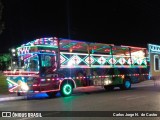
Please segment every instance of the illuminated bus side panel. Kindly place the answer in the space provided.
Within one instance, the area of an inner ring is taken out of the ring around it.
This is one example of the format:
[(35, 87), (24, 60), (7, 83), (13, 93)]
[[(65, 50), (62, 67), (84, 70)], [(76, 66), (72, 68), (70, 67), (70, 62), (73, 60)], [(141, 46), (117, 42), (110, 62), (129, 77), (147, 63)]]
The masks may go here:
[[(131, 78), (132, 83), (134, 83), (141, 82), (139, 78), (139, 75), (143, 75), (146, 80), (148, 76), (148, 69), (144, 68), (110, 68), (91, 68), (93, 69), (87, 68), (69, 68), (71, 69), (66, 68), (62, 68), (60, 69), (59, 70), (60, 76), (64, 76), (67, 80), (68, 77), (70, 79), (71, 77), (74, 81), (75, 80), (77, 87), (82, 86), (99, 85), (106, 85), (111, 84), (113, 85), (122, 84), (122, 80), (118, 79), (121, 78), (127, 77)], [(105, 82), (106, 81), (108, 82)]]
[(61, 52), (60, 57), (60, 67), (63, 68), (138, 68), (146, 68), (147, 66), (146, 57), (140, 56), (136, 56), (137, 54), (139, 55), (139, 53), (136, 53), (136, 55), (131, 55), (131, 57), (128, 55), (117, 55), (111, 56), (113, 55), (97, 54), (90, 54), (75, 53), (71, 53)]
[(29, 77), (15, 76), (8, 76), (6, 80), (7, 80), (8, 84), (9, 92), (26, 92), (30, 91), (30, 85), (34, 85), (32, 84), (36, 81), (33, 81), (37, 78), (35, 77)]
[(57, 91), (59, 90), (59, 86), (61, 81), (58, 79), (54, 79), (49, 77), (47, 78), (43, 78), (43, 79), (37, 76), (33, 77), (29, 76), (31, 77), (23, 76), (8, 76), (6, 80), (7, 80), (8, 84), (9, 92), (24, 92), (22, 93), (31, 92), (42, 92), (53, 91)]

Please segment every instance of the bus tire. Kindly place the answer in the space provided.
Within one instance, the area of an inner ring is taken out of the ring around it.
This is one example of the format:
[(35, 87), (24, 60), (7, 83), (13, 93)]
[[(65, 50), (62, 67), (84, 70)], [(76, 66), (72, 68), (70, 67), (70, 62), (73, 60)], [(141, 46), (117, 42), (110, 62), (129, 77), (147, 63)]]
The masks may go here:
[(114, 88), (114, 86), (104, 86), (105, 90), (108, 91), (112, 91)]
[(45, 93), (47, 94), (49, 98), (52, 98), (56, 96), (57, 92), (49, 92)]
[(19, 92), (17, 92), (17, 96), (21, 96), (21, 93)]
[(131, 89), (131, 80), (127, 79), (125, 80), (124, 81), (120, 88), (123, 90), (127, 90)]
[(62, 83), (60, 90), (61, 95), (64, 97), (70, 96), (72, 94), (73, 90), (73, 85), (72, 87), (71, 83), (67, 83), (66, 82)]

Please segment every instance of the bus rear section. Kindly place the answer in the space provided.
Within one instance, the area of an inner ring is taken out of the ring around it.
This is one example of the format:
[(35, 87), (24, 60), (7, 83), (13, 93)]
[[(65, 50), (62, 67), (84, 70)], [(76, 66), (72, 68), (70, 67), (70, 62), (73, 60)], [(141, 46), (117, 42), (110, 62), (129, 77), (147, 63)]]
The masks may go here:
[(77, 41), (65, 39), (60, 40), (60, 65), (59, 72), (65, 76), (65, 77), (74, 79), (78, 87), (83, 86), (88, 86), (92, 85), (99, 86), (104, 86), (105, 89), (112, 89), (116, 86), (118, 86), (122, 89), (130, 89), (132, 83), (137, 83), (147, 79), (148, 77), (147, 57), (146, 52), (146, 48), (137, 47), (129, 46), (116, 46), (112, 44), (93, 43), (89, 43), (81, 41)]

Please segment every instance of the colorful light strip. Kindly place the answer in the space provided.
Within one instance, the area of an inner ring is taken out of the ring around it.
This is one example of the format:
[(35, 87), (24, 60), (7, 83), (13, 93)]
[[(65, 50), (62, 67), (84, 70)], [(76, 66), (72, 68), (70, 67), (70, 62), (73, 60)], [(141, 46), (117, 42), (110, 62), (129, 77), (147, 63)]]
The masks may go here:
[[(147, 62), (145, 57), (144, 56), (134, 57), (136, 56), (131, 56), (132, 58), (131, 57), (122, 55), (124, 56), (114, 55), (112, 58), (112, 55), (93, 54), (90, 54), (90, 58), (88, 54), (76, 53), (69, 53), (61, 52), (61, 57), (60, 55), (61, 61), (61, 67), (65, 67), (69, 68), (69, 67), (73, 68), (75, 67), (78, 68), (85, 67), (83, 68), (88, 68), (88, 66), (93, 67), (97, 66), (97, 68), (106, 68), (111, 68), (114, 64), (114, 67), (138, 67), (136, 66), (143, 67), (147, 67)], [(68, 67), (66, 66), (70, 66)]]
[(52, 37), (48, 38), (43, 38), (37, 39), (35, 40), (22, 45), (22, 46), (17, 48), (17, 50), (18, 56), (29, 53), (39, 52), (40, 50), (37, 49), (37, 47), (41, 48), (45, 47), (44, 48), (48, 47), (46, 48), (58, 48), (58, 39), (55, 37)]
[(156, 52), (160, 53), (160, 46), (158, 45), (149, 44), (148, 47), (149, 45), (149, 50), (152, 54), (152, 52)]

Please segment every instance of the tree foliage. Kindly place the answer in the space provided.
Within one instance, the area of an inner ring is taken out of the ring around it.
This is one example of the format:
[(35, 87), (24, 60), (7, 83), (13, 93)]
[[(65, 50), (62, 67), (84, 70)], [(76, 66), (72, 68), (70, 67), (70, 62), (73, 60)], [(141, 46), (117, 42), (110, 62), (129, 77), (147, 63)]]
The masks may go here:
[(0, 62), (5, 62), (10, 61), (11, 57), (9, 54), (3, 54), (1, 55), (0, 56)]
[(0, 70), (4, 70), (8, 68), (10, 64), (11, 59), (11, 55), (9, 54), (1, 54), (0, 57)]

